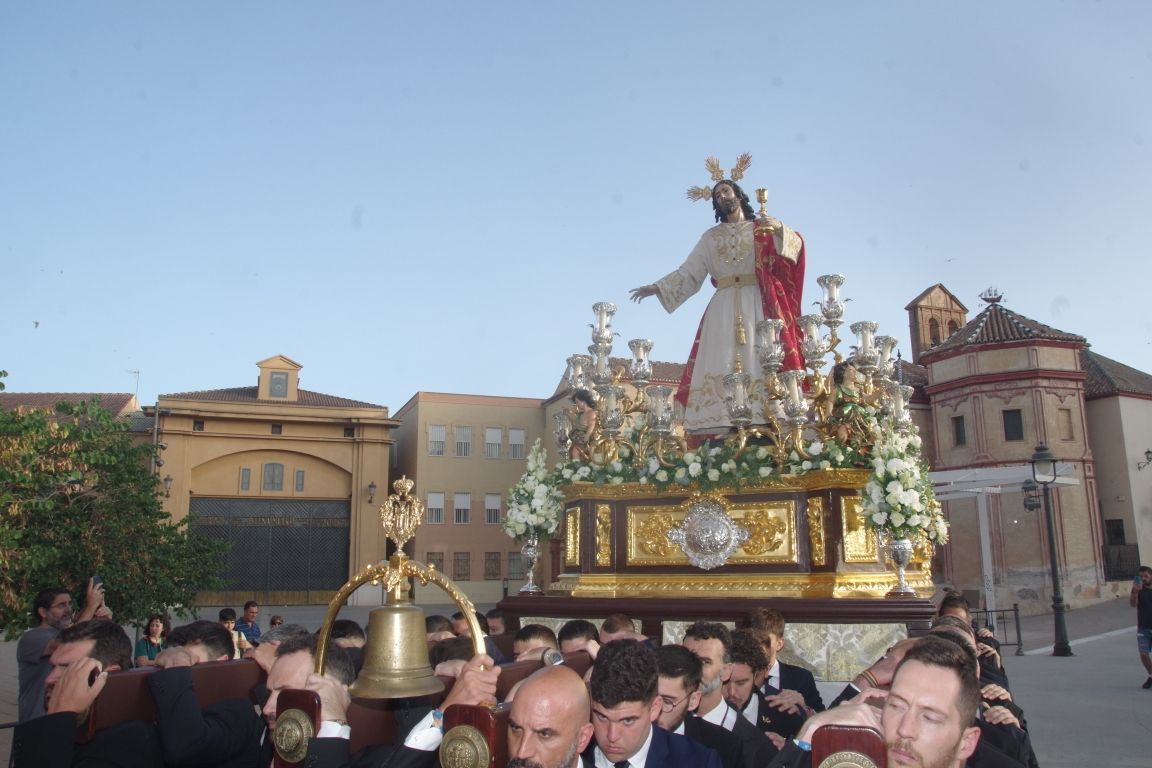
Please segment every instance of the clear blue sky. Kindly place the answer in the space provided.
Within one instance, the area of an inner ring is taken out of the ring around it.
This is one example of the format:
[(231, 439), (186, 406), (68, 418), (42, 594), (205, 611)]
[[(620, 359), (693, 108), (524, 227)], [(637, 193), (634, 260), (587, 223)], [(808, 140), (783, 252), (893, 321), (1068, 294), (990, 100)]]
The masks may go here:
[(1152, 372), (1149, 224), (1152, 207), (1152, 3), (1080, 0), (1015, 2), (546, 2), (521, 2), (197, 2), (8, 2), (0, 6), (0, 356), (10, 391), (134, 391), (147, 404), (163, 393), (254, 384), (260, 359), (282, 353), (303, 364), (302, 387), (398, 408), (417, 390), (547, 397), (561, 376), (566, 356), (587, 347), (592, 302), (615, 301), (620, 355), (631, 337), (655, 339), (654, 359), (684, 359), (708, 292), (668, 316), (655, 300), (630, 305), (627, 291), (675, 269), (711, 222), (709, 206), (685, 200), (685, 188), (709, 181), (702, 160), (713, 153), (728, 167), (743, 150), (755, 158), (744, 185), (770, 189), (770, 211), (805, 235), (808, 245), (807, 302), (818, 298), (817, 275), (843, 272), (850, 320), (874, 319), (907, 350), (906, 302), (941, 281), (976, 314), (981, 291), (994, 284), (1014, 311), (1087, 338), (1099, 353)]

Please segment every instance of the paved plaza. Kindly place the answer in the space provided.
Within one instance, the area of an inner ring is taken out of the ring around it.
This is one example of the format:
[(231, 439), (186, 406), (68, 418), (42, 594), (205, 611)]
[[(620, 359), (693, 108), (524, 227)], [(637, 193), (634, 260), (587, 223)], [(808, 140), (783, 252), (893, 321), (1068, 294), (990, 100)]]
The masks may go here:
[[(1074, 655), (1071, 659), (1050, 657), (1053, 628), (1051, 616), (1026, 617), (1021, 620), (1024, 656), (1015, 656), (1006, 648), (1005, 664), (1015, 697), (1025, 711), (1041, 768), (1079, 768), (1085, 765), (1105, 765), (1117, 768), (1145, 768), (1151, 763), (1152, 745), (1152, 690), (1140, 689), (1145, 676), (1136, 654), (1134, 609), (1128, 607), (1126, 598), (1074, 611), (1066, 616)], [(0, 644), (0, 723), (16, 720), (17, 680), (14, 641)], [(315, 629), (323, 620), (325, 606), (261, 607), (262, 626), (273, 612), (282, 614), (288, 622), (299, 622)], [(369, 607), (353, 606), (341, 611), (341, 616), (366, 623)], [(0, 731), (0, 760), (10, 752), (11, 730)], [(215, 617), (215, 609), (205, 609), (204, 616)]]

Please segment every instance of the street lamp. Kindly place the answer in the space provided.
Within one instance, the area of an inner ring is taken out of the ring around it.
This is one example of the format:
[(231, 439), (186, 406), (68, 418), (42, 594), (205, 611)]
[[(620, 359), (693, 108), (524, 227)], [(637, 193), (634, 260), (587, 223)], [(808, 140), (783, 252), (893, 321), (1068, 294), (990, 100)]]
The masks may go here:
[(377, 490), (377, 485), (374, 480), (369, 483), (367, 490), (368, 490), (368, 503), (373, 503), (375, 494)]
[[(1045, 444), (1041, 443), (1036, 448), (1031, 460), (1032, 478), (1043, 490), (1043, 506), (1045, 511), (1051, 566), (1052, 586), (1052, 605), (1054, 617), (1055, 638), (1052, 655), (1062, 657), (1073, 656), (1069, 643), (1065, 619), (1066, 608), (1063, 600), (1057, 556), (1056, 536), (1050, 492), (1050, 485), (1056, 481), (1056, 459)], [(1028, 508), (1027, 495), (1024, 504)]]

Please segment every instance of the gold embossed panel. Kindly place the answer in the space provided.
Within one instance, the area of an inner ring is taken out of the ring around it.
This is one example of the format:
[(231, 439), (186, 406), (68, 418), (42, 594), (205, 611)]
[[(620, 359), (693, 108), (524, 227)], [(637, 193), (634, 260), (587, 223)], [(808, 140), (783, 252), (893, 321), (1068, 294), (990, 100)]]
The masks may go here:
[(844, 559), (846, 563), (877, 563), (879, 556), (876, 535), (867, 526), (861, 513), (862, 499), (857, 496), (843, 496), (840, 501), (843, 530)]
[(826, 545), (823, 518), (823, 499), (819, 497), (810, 497), (807, 502), (807, 517), (812, 565), (820, 566), (826, 564)]
[(567, 508), (565, 515), (565, 566), (579, 566), (580, 562), (580, 507)]
[(612, 511), (610, 505), (600, 503), (597, 507), (596, 518), (596, 548), (595, 561), (597, 566), (611, 566)]
[[(794, 501), (788, 500), (738, 503), (722, 502), (725, 511), (738, 524), (749, 530), (749, 538), (726, 563), (733, 565), (798, 563)], [(667, 535), (669, 531), (680, 526), (687, 514), (691, 504), (686, 502), (678, 506), (632, 506), (627, 509), (627, 565), (689, 565), (689, 560), (681, 549), (670, 542)]]

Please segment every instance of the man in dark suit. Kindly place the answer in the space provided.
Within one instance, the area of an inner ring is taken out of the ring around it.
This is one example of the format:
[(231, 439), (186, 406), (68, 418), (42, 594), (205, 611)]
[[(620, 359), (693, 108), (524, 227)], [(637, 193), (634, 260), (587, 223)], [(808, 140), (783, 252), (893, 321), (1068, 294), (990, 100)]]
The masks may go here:
[(147, 679), (156, 707), (156, 721), (166, 762), (172, 765), (211, 765), (220, 768), (242, 768), (259, 763), (264, 723), (249, 699), (229, 699), (201, 708), (193, 686), (192, 667), (200, 663), (231, 660), (234, 654), (233, 635), (218, 622), (197, 621), (174, 629), (168, 636), (168, 647), (157, 656), (156, 665), (159, 669)]
[(763, 630), (740, 629), (732, 633), (731, 668), (730, 678), (723, 687), (725, 700), (748, 721), (765, 733), (774, 733), (785, 738), (793, 737), (803, 724), (807, 715), (802, 702), (782, 703), (761, 693), (757, 687), (768, 667), (768, 662), (757, 634)]
[(140, 721), (129, 721), (101, 731), (87, 744), (76, 744), (74, 740), (77, 727), (106, 683), (109, 672), (129, 668), (132, 656), (132, 643), (122, 629), (110, 621), (92, 620), (66, 627), (59, 635), (59, 644), (50, 657), (51, 668), (46, 680), (47, 714), (18, 724), (14, 732), (11, 759), (13, 768), (68, 768), (74, 765), (90, 768), (152, 768), (163, 763), (157, 731), (153, 724)]
[(653, 726), (662, 710), (663, 701), (658, 695), (658, 670), (654, 651), (635, 640), (613, 640), (601, 648), (590, 678), (592, 721), (595, 743), (582, 753), (584, 768), (722, 768), (717, 753), (683, 736)]
[(804, 707), (811, 713), (821, 711), (825, 708), (811, 672), (805, 668), (780, 661), (778, 654), (784, 647), (785, 618), (778, 610), (770, 608), (758, 608), (749, 615), (749, 627), (760, 632), (758, 636), (768, 660), (768, 667), (759, 689), (772, 704)]
[(702, 664), (696, 656), (681, 645), (665, 645), (655, 650), (658, 667), (658, 693), (663, 705), (656, 724), (670, 732), (681, 734), (717, 752), (725, 768), (762, 768), (775, 754), (776, 750), (766, 738), (762, 742), (765, 747), (762, 752), (744, 751), (741, 740), (724, 728), (704, 720), (695, 714), (701, 698), (700, 689)]

